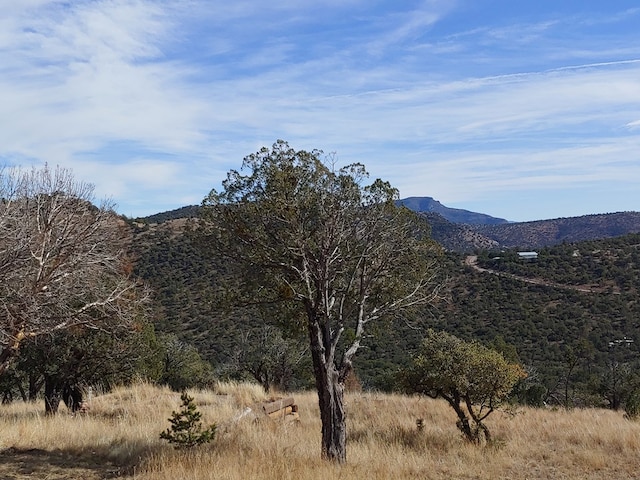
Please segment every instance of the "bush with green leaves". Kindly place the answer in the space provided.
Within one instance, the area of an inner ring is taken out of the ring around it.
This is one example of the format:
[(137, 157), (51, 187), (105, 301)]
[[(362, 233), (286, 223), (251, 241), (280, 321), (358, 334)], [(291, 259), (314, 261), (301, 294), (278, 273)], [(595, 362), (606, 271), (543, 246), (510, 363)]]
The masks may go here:
[(458, 419), (457, 425), (467, 440), (475, 443), (490, 442), (491, 438), (488, 427), (482, 422), (505, 401), (516, 383), (526, 376), (522, 366), (508, 362), (501, 353), (483, 346), (477, 342), (467, 342), (445, 332), (439, 332), (429, 329), (417, 354), (408, 368), (402, 372), (401, 380), (404, 390), (411, 393), (420, 393), (435, 398), (444, 398), (456, 412)]
[(629, 395), (624, 405), (625, 415), (626, 418), (632, 420), (636, 420), (640, 419), (640, 389), (636, 388)]
[(172, 412), (172, 416), (168, 419), (172, 426), (161, 433), (160, 438), (166, 440), (177, 448), (189, 448), (206, 443), (208, 443), (214, 439), (217, 427), (215, 423), (203, 430), (201, 415), (194, 402), (194, 398), (183, 392), (181, 396), (182, 403), (181, 410)]
[(162, 367), (162, 372), (158, 381), (161, 384), (168, 385), (173, 391), (182, 391), (188, 388), (203, 388), (211, 385), (214, 377), (213, 369), (210, 363), (209, 363), (201, 357), (196, 347), (180, 339), (174, 334), (160, 334), (158, 336)]

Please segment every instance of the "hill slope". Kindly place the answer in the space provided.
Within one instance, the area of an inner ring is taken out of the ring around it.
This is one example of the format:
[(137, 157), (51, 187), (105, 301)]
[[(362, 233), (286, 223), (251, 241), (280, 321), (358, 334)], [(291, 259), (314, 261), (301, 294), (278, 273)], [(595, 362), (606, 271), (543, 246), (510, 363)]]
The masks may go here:
[[(408, 197), (397, 202), (425, 216), (431, 224), (433, 238), (448, 250), (462, 253), (485, 249), (514, 248), (535, 249), (567, 242), (576, 242), (615, 237), (640, 232), (640, 212), (622, 212), (526, 222), (511, 222), (485, 214), (447, 207), (430, 197)], [(181, 219), (198, 217), (200, 206), (191, 205), (174, 210), (156, 214), (139, 220), (151, 224)]]
[(448, 251), (463, 252), (469, 252), (481, 249), (491, 249), (500, 248), (500, 243), (478, 231), (471, 225), (451, 222), (439, 214), (434, 212), (425, 212), (421, 213), (428, 221), (431, 227), (431, 237), (441, 245)]

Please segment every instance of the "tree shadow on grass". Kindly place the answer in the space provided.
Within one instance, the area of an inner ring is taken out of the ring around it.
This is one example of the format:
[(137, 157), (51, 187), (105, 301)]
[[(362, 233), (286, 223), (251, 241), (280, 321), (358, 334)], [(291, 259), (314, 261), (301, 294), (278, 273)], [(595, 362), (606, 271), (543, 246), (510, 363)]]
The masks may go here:
[(12, 447), (4, 450), (0, 450), (0, 478), (4, 480), (42, 479), (55, 480), (68, 480), (72, 479), (85, 480), (120, 478), (130, 474), (133, 467), (118, 465), (109, 460), (89, 452), (74, 453), (62, 450), (20, 449)]

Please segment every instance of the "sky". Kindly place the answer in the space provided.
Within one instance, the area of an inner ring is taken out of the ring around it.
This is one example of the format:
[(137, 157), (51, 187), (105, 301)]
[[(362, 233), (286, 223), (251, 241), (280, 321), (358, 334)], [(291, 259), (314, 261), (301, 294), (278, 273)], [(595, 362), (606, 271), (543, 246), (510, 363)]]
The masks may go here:
[(53, 165), (71, 168), (76, 179), (93, 183), (97, 197), (113, 199), (119, 213), (135, 218), (198, 203), (214, 188), (218, 189), (228, 170), (240, 168), (244, 157), (283, 138), (296, 150), (321, 149), (341, 165), (363, 162), (373, 179), (382, 177), (400, 190), (400, 197), (430, 196), (449, 207), (471, 210), (517, 222), (623, 211), (640, 211), (640, 9), (636, 1), (550, 0), (269, 0), (65, 0), (0, 0), (0, 165), (25, 167)]

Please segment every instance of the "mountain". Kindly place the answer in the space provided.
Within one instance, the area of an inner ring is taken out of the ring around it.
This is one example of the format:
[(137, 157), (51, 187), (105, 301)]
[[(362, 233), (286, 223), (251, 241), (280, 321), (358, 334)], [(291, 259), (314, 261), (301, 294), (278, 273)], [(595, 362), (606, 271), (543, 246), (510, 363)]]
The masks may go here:
[(461, 253), (479, 250), (513, 248), (532, 250), (560, 244), (611, 238), (640, 232), (640, 212), (623, 212), (544, 220), (499, 224), (480, 224), (472, 225), (451, 222), (435, 212), (422, 213), (429, 221), (432, 231), (432, 238), (442, 245), (447, 250)]
[(432, 229), (432, 237), (449, 251), (466, 252), (485, 249), (508, 248), (536, 249), (568, 242), (574, 242), (610, 238), (640, 232), (640, 212), (623, 212), (587, 215), (578, 217), (560, 218), (527, 222), (512, 222), (485, 214), (447, 207), (430, 197), (409, 197), (398, 201), (399, 204), (424, 215), (430, 222)]
[(397, 202), (398, 205), (403, 205), (412, 210), (421, 213), (437, 213), (445, 219), (451, 222), (459, 224), (478, 225), (490, 225), (505, 224), (509, 223), (507, 220), (480, 213), (473, 212), (466, 210), (447, 207), (431, 197), (408, 197)]
[[(565, 243), (610, 238), (640, 232), (640, 212), (621, 212), (525, 222), (512, 222), (485, 214), (447, 207), (431, 197), (409, 197), (396, 202), (425, 216), (431, 225), (433, 238), (447, 250), (460, 253), (491, 249), (510, 248), (534, 249)], [(138, 220), (148, 224), (162, 223), (168, 221), (197, 217), (200, 207), (192, 205), (142, 218)]]
[(497, 241), (475, 230), (474, 226), (462, 223), (455, 223), (448, 220), (439, 214), (432, 212), (420, 212), (429, 222), (431, 229), (431, 237), (448, 251), (459, 252), (469, 252), (477, 250), (487, 250), (500, 248), (501, 244)]

